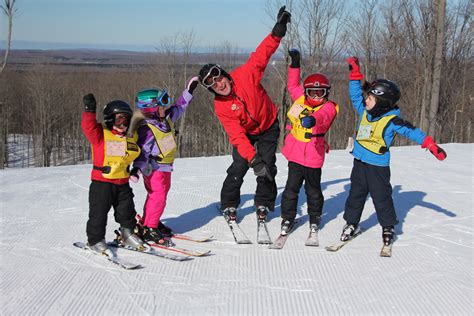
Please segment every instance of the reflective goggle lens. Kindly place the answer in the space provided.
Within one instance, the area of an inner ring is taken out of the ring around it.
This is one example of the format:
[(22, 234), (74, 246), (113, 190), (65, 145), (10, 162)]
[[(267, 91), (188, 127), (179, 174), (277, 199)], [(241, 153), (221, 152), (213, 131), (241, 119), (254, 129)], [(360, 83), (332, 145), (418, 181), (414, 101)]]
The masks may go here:
[(305, 94), (311, 98), (321, 98), (327, 95), (327, 89), (323, 88), (307, 88), (305, 92), (307, 93)]
[(119, 114), (115, 114), (114, 121), (115, 125), (126, 125), (129, 123), (130, 119), (130, 115), (123, 113), (117, 113)]
[(136, 105), (137, 103), (137, 107), (142, 108), (153, 108), (158, 106), (162, 106), (167, 107), (170, 103), (171, 99), (166, 91), (162, 92), (161, 91), (157, 97), (149, 98), (137, 98)]

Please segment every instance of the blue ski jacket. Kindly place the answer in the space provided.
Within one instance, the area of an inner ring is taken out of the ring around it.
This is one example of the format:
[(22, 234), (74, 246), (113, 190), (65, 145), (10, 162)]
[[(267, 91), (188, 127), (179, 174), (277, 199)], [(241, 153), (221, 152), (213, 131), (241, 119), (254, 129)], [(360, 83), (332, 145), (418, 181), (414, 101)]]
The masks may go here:
[[(426, 137), (426, 134), (418, 128), (415, 127), (410, 123), (400, 118), (400, 108), (396, 108), (378, 117), (374, 118), (367, 112), (367, 118), (369, 122), (380, 120), (383, 116), (396, 115), (396, 117), (389, 122), (383, 133), (383, 139), (389, 149), (397, 133), (421, 145)], [(357, 159), (366, 163), (378, 166), (390, 166), (390, 151), (388, 150), (382, 154), (375, 153), (365, 148), (357, 142), (355, 134), (354, 137), (354, 147), (351, 153)], [(359, 116), (359, 119), (357, 125), (357, 131), (359, 131), (362, 116), (365, 110), (365, 100), (363, 96), (361, 84), (359, 80), (350, 80), (349, 85), (349, 95), (352, 103)]]

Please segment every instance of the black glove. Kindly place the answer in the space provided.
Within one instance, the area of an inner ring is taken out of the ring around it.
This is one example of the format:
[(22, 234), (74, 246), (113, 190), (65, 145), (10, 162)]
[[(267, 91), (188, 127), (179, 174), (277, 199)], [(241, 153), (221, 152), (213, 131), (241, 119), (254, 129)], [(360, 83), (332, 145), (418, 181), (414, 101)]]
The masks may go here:
[(301, 123), (302, 126), (306, 128), (311, 128), (315, 126), (316, 124), (316, 119), (312, 116), (305, 116), (300, 119)]
[(284, 6), (280, 8), (280, 9), (277, 16), (277, 21), (273, 29), (272, 30), (272, 34), (277, 37), (283, 37), (286, 35), (287, 27), (287, 23), (289, 23), (291, 19), (291, 14), (287, 11), (285, 10), (286, 6)]
[(290, 67), (293, 68), (300, 68), (300, 52), (296, 49), (290, 49), (288, 52), (291, 59), (291, 62)]
[(85, 108), (85, 112), (90, 112), (95, 113), (96, 111), (96, 102), (95, 98), (93, 94), (88, 94), (83, 97), (83, 103)]
[(266, 165), (258, 154), (250, 161), (249, 166), (254, 169), (254, 174), (258, 177), (264, 177), (268, 178), (272, 182), (273, 178), (268, 169)]

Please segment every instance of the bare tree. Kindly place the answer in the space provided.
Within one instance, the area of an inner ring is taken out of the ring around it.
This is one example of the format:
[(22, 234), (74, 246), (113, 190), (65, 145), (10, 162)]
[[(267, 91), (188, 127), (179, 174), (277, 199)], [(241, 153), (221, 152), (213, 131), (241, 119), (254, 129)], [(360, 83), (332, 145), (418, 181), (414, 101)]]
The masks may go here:
[[(188, 67), (193, 48), (196, 38), (194, 31), (190, 30), (189, 32), (185, 33), (181, 36), (181, 40), (183, 55), (183, 78), (184, 86), (186, 86), (188, 78)], [(181, 146), (184, 133), (180, 132), (177, 136), (178, 146), (178, 152), (180, 158), (183, 154), (182, 147), (184, 146)], [(178, 130), (183, 131), (185, 126), (186, 120), (186, 111), (181, 117), (179, 121), (179, 125)]]
[(435, 135), (436, 131), (436, 121), (438, 112), (440, 95), (441, 74), (444, 43), (445, 27), (446, 0), (436, 0), (435, 6), (436, 22), (435, 48), (433, 66), (433, 80), (431, 94), (431, 100), (429, 108), (428, 117), (429, 125), (428, 130), (428, 134)]
[(0, 73), (2, 73), (6, 66), (10, 49), (11, 47), (11, 43), (13, 24), (13, 17), (16, 12), (15, 5), (16, 0), (4, 0), (4, 2), (0, 7), (1, 8), (8, 19), (8, 33), (7, 44), (2, 65), (0, 69)]

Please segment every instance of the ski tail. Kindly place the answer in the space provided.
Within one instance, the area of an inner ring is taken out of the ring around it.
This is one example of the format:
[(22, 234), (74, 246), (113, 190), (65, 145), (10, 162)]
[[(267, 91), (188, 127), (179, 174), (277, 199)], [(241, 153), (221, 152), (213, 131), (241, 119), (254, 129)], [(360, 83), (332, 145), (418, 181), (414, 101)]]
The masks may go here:
[(98, 256), (106, 259), (110, 262), (124, 269), (129, 270), (138, 269), (143, 267), (140, 264), (136, 264), (129, 261), (123, 259), (115, 255), (116, 256), (111, 256), (104, 253), (105, 254), (100, 254), (93, 251), (86, 244), (82, 242), (74, 242), (73, 245), (84, 250), (92, 253)]

